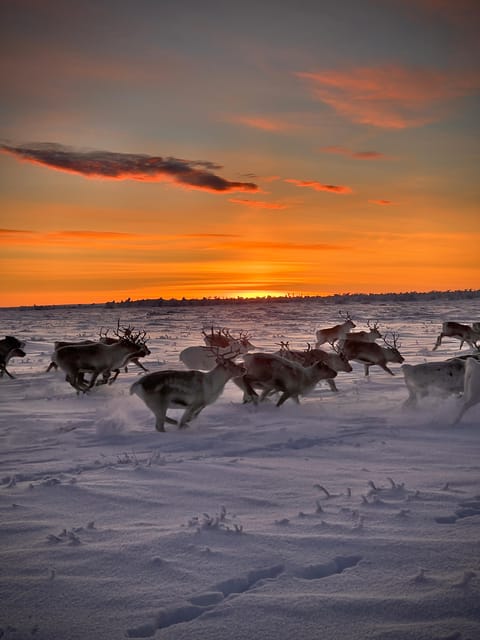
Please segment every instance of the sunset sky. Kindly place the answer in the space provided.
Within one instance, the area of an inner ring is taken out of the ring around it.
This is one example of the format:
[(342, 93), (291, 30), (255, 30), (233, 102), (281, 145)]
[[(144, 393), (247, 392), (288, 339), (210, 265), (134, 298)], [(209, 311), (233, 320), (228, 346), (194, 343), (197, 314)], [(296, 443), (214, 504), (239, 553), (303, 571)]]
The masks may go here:
[(324, 295), (347, 292), (391, 292), (480, 288), (479, 134), (480, 42), (480, 2), (473, 0), (248, 0), (239, 3), (228, 0), (0, 0), (0, 67), (2, 94), (0, 107), (0, 169), (1, 306), (103, 302), (130, 298), (278, 295)]

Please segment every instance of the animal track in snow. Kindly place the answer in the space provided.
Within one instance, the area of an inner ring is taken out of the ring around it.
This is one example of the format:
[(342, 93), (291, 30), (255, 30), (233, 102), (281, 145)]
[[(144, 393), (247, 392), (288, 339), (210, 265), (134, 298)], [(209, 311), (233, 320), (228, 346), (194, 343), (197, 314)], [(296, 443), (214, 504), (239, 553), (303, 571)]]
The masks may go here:
[(351, 556), (339, 556), (328, 562), (324, 563), (305, 567), (299, 572), (298, 577), (311, 580), (325, 578), (333, 575), (342, 573), (346, 569), (356, 566), (362, 560), (362, 556), (356, 555)]
[[(262, 580), (275, 580), (285, 572), (284, 564), (278, 564), (268, 567), (250, 570), (245, 576), (231, 578), (213, 585), (210, 590), (191, 596), (185, 604), (160, 611), (154, 622), (145, 624), (138, 627), (126, 630), (126, 638), (145, 638), (154, 636), (157, 630), (164, 629), (180, 623), (189, 622), (206, 613), (210, 613), (229, 596), (233, 596), (253, 590)], [(325, 563), (303, 567), (296, 573), (297, 577), (310, 580), (326, 578), (333, 575), (342, 573), (346, 569), (356, 566), (362, 559), (362, 555), (345, 556), (339, 556)]]
[(459, 505), (454, 514), (447, 516), (440, 516), (435, 518), (435, 522), (442, 524), (454, 524), (457, 520), (478, 515), (480, 515), (480, 496), (475, 496), (474, 498), (460, 502)]

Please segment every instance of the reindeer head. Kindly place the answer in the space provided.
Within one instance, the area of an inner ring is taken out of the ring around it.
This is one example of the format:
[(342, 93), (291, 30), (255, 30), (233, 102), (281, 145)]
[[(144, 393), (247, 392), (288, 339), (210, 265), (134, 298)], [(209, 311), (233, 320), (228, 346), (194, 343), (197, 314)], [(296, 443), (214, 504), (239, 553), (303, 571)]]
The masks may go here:
[(348, 330), (352, 329), (356, 327), (356, 325), (353, 321), (349, 313), (350, 312), (347, 312), (339, 311), (339, 316), (344, 320), (343, 324)]
[(369, 329), (371, 336), (375, 336), (375, 340), (378, 339), (382, 338), (382, 335), (378, 329), (379, 323), (377, 322), (374, 323), (373, 327), (371, 326), (370, 321), (371, 320), (367, 320), (367, 325)]
[(391, 336), (391, 343), (387, 339), (388, 334), (382, 338), (386, 346), (391, 352), (393, 357), (393, 361), (400, 364), (404, 362), (404, 357), (400, 354), (399, 349), (401, 345), (398, 341), (399, 336), (397, 332), (391, 331), (393, 332), (389, 332)]
[(243, 363), (236, 363), (234, 359), (240, 355), (240, 350), (237, 348), (232, 346), (229, 350), (220, 352), (219, 348), (211, 347), (209, 348), (215, 356), (215, 359), (217, 366), (223, 368), (228, 373), (230, 377), (240, 377), (246, 373), (246, 369)]

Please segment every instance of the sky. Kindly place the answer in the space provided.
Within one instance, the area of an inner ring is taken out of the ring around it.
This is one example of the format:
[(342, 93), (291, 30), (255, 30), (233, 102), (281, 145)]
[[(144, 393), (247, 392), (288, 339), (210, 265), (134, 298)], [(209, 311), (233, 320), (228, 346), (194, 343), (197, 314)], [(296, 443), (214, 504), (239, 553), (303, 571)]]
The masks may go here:
[(0, 0), (0, 228), (2, 280), (0, 306), (105, 302), (123, 299), (284, 295), (328, 295), (334, 293), (424, 291), (480, 287), (479, 143), (480, 5), (477, 0), (318, 0), (234, 2), (227, 0), (101, 0), (78, 2), (50, 0)]

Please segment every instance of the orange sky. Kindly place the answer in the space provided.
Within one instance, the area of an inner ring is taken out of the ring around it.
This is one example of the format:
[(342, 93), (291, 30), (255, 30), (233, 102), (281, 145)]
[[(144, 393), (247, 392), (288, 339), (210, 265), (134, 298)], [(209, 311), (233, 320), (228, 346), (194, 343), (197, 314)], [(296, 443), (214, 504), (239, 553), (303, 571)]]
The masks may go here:
[(113, 14), (103, 7), (77, 6), (72, 16), (56, 0), (43, 7), (29, 4), (29, 21), (20, 20), (26, 0), (20, 1), (6, 10), (0, 70), (5, 95), (0, 142), (0, 230), (2, 273), (1, 306), (101, 302), (116, 299), (363, 292), (417, 291), (476, 288), (480, 287), (478, 145), (478, 89), (480, 85), (477, 29), (480, 13), (478, 3), (462, 0), (455, 5), (433, 0), (380, 3), (342, 0), (326, 11), (322, 3), (293, 7), (267, 3), (251, 12), (250, 2), (226, 10), (225, 3), (210, 0), (202, 10), (193, 0), (162, 8), (141, 0), (136, 11), (116, 4)]

